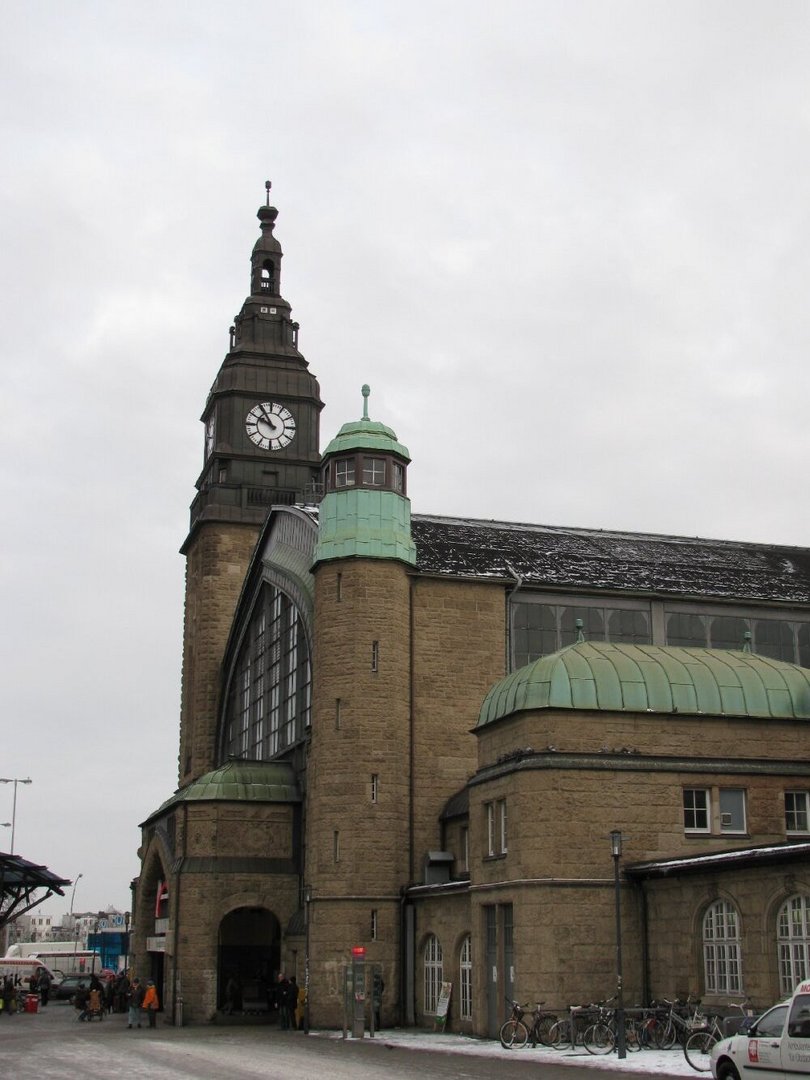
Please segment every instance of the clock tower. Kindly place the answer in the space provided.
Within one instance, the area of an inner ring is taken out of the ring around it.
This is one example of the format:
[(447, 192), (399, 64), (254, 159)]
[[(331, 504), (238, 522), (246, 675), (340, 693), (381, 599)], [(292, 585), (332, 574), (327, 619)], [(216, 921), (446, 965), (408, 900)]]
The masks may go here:
[(179, 778), (182, 787), (215, 766), (219, 671), (234, 610), (259, 531), (272, 505), (305, 501), (314, 494), (319, 468), (319, 414), (323, 407), (318, 384), (298, 346), (298, 324), (292, 320), (290, 304), (281, 296), (281, 245), (273, 234), (278, 211), (270, 204), (268, 180), (266, 204), (258, 210), (261, 233), (251, 253), (250, 292), (230, 329), (229, 348), (209, 393), (201, 418), (204, 426), (203, 466), (196, 482), (197, 492), (191, 506), (189, 533), (180, 551), (187, 557)]

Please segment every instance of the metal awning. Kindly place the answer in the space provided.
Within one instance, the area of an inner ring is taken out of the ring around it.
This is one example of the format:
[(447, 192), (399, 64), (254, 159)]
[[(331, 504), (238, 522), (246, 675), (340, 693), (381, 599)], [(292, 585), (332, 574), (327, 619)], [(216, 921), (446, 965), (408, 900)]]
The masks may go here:
[[(63, 887), (71, 884), (70, 880), (60, 878), (43, 866), (32, 863), (18, 856), (0, 852), (0, 929), (16, 917), (37, 906), (53, 894), (64, 895)], [(39, 890), (46, 890), (42, 895), (37, 895)]]

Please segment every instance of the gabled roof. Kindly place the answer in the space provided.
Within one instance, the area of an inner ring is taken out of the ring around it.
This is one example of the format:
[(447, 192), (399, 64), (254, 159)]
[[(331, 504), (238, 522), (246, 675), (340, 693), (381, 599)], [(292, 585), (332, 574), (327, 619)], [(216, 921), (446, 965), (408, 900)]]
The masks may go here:
[(696, 538), (569, 528), (412, 514), (412, 532), (417, 550), (417, 569), (425, 573), (516, 581), (533, 588), (636, 593), (810, 604), (810, 549), (803, 548)]
[(719, 715), (778, 719), (791, 718), (810, 719), (810, 669), (746, 652), (648, 645), (613, 644), (605, 642), (579, 642), (532, 662), (496, 683), (486, 696), (479, 713), (478, 729), (521, 710), (560, 709)]

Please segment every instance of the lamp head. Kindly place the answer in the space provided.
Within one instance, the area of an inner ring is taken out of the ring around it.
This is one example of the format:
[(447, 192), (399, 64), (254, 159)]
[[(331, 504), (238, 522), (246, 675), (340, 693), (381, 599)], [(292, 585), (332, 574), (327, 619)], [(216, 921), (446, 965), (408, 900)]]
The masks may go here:
[(616, 858), (620, 857), (622, 852), (622, 834), (620, 830), (612, 830), (610, 834), (611, 850), (612, 856)]

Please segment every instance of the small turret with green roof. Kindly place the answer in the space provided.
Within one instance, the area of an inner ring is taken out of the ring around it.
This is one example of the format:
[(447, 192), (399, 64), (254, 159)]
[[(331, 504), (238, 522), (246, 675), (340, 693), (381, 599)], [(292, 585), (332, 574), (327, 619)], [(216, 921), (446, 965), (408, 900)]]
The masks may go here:
[(395, 432), (384, 424), (370, 419), (368, 413), (369, 386), (363, 385), (363, 415), (361, 419), (344, 424), (323, 453), (321, 477), (324, 494), (319, 511), (319, 533), (315, 553), (316, 563), (332, 559), (352, 557), (395, 559), (415, 565), (416, 553), (411, 534), (410, 503), (406, 493), (407, 465), (411, 462), (407, 448), (397, 440)]

